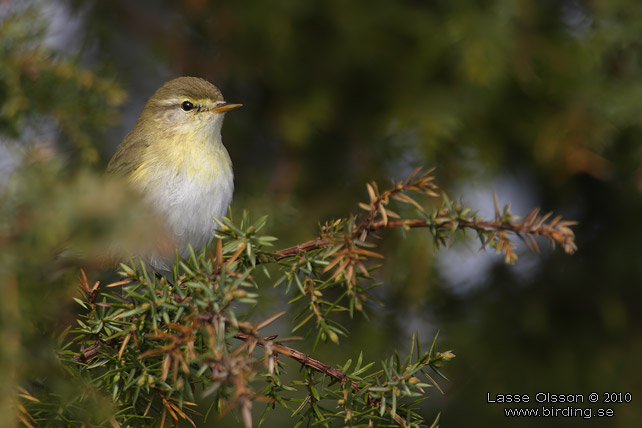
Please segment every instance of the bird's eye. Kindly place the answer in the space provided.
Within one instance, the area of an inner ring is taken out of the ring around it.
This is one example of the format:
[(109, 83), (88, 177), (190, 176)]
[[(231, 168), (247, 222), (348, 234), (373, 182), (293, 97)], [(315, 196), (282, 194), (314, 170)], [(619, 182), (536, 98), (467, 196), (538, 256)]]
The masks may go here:
[(189, 101), (183, 101), (181, 105), (182, 110), (187, 111), (189, 111), (193, 109), (194, 107), (194, 105)]

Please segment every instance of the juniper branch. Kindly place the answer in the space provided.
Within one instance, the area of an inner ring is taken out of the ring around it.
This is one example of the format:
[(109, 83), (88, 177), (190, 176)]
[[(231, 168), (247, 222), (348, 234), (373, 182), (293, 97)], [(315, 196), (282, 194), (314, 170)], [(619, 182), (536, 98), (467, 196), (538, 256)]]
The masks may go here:
[[(520, 237), (530, 249), (537, 251), (538, 247), (532, 237), (541, 236), (549, 240), (554, 245), (558, 243), (567, 254), (573, 254), (577, 249), (574, 239), (574, 234), (570, 227), (577, 223), (572, 221), (562, 221), (559, 216), (548, 222), (551, 212), (540, 217), (538, 208), (534, 209), (520, 222), (508, 213), (508, 205), (504, 210), (504, 215), (500, 215), (497, 206), (494, 220), (485, 220), (479, 217), (465, 214), (465, 210), (458, 211), (450, 208), (442, 208), (432, 217), (401, 219), (392, 219), (388, 217), (400, 217), (386, 207), (391, 199), (412, 205), (424, 214), (423, 208), (413, 199), (408, 196), (405, 192), (413, 191), (436, 197), (437, 186), (432, 182), (431, 170), (418, 175), (418, 169), (405, 181), (397, 183), (390, 189), (380, 193), (375, 183), (366, 185), (371, 203), (358, 205), (369, 213), (360, 217), (346, 235), (351, 240), (359, 239), (364, 242), (369, 234), (384, 229), (392, 229), (399, 228), (406, 229), (419, 227), (444, 230), (471, 229), (481, 234), (488, 234), (490, 239), (497, 239), (507, 244), (507, 238), (496, 234), (508, 232)], [(294, 246), (279, 250), (274, 253), (273, 259), (277, 261), (311, 251), (326, 248), (339, 242), (324, 232), (329, 226), (325, 225), (319, 237)], [(506, 245), (504, 252), (512, 251), (510, 245)]]
[(271, 350), (275, 354), (283, 355), (290, 358), (311, 369), (328, 376), (342, 384), (349, 383), (356, 392), (360, 389), (357, 381), (349, 381), (348, 376), (340, 370), (326, 364), (309, 356), (309, 355), (295, 349), (282, 344), (282, 343), (273, 341), (269, 338), (262, 338), (243, 332), (238, 332), (234, 337), (245, 342), (255, 342), (258, 347)]

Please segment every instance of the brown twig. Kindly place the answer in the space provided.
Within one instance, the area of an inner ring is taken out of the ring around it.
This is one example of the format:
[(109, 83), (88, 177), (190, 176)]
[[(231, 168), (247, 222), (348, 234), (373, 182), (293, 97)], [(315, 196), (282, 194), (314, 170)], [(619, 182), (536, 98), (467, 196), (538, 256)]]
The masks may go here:
[[(335, 244), (351, 242), (355, 239), (365, 241), (368, 234), (382, 229), (428, 227), (444, 229), (466, 228), (491, 234), (488, 239), (494, 241), (497, 250), (505, 253), (507, 261), (512, 262), (516, 257), (511, 243), (505, 235), (506, 232), (513, 233), (525, 242), (529, 249), (539, 251), (533, 236), (545, 236), (554, 244), (560, 244), (566, 253), (572, 254), (577, 248), (574, 242), (574, 235), (570, 227), (576, 222), (562, 221), (560, 216), (546, 223), (551, 214), (539, 216), (539, 209), (535, 209), (519, 222), (513, 222), (506, 208), (504, 216), (500, 215), (496, 194), (494, 195), (495, 209), (495, 217), (491, 222), (475, 218), (463, 218), (443, 208), (433, 220), (417, 219), (399, 219), (399, 215), (387, 208), (389, 202), (393, 199), (413, 206), (423, 212), (423, 207), (406, 193), (412, 191), (438, 198), (438, 188), (433, 181), (432, 170), (422, 172), (418, 167), (406, 181), (394, 182), (392, 188), (381, 192), (375, 182), (366, 184), (370, 203), (359, 203), (360, 208), (364, 209), (367, 213), (359, 217), (349, 231), (344, 232), (342, 238), (327, 232), (341, 223), (341, 219), (323, 227), (320, 236), (295, 246), (276, 251), (273, 256), (273, 260), (277, 261), (305, 253), (312, 250), (326, 248)], [(342, 261), (341, 257), (336, 257), (335, 262)], [(350, 254), (355, 253), (348, 248)], [(336, 271), (342, 272), (343, 268)]]
[[(512, 232), (519, 236), (522, 234), (545, 237), (555, 243), (560, 244), (566, 253), (571, 254), (577, 250), (574, 240), (574, 234), (570, 228), (576, 222), (566, 221), (556, 221), (546, 224), (541, 222), (542, 218), (538, 217), (536, 208), (523, 221), (516, 223), (508, 223), (500, 220), (488, 221), (483, 221), (456, 219), (446, 219), (438, 224), (439, 227), (450, 228), (456, 224), (461, 228), (467, 228), (482, 231), (501, 231)], [(383, 229), (428, 227), (436, 225), (423, 219), (408, 219), (388, 220), (380, 219), (372, 222), (364, 228), (356, 228), (364, 231), (373, 232)], [(301, 244), (276, 251), (276, 261), (297, 255), (312, 250), (326, 248), (333, 244), (332, 240), (319, 237)]]
[(261, 338), (242, 332), (238, 332), (234, 337), (237, 339), (247, 342), (255, 341), (256, 345), (264, 349), (269, 346), (273, 352), (291, 358), (305, 366), (330, 377), (343, 384), (349, 381), (352, 388), (357, 392), (360, 388), (356, 381), (350, 381), (347, 375), (341, 371), (311, 357), (307, 354), (290, 347), (286, 346), (279, 342), (273, 342), (268, 346), (269, 340)]
[[(239, 332), (233, 337), (249, 344), (254, 343), (258, 346), (264, 349), (269, 348), (274, 353), (286, 356), (295, 360), (303, 365), (328, 376), (345, 385), (349, 381), (351, 387), (355, 393), (362, 389), (356, 381), (350, 381), (347, 375), (340, 370), (332, 367), (320, 361), (315, 359), (304, 353), (284, 345), (278, 342), (272, 342), (268, 339), (263, 339), (247, 333)], [(391, 408), (388, 404), (386, 408), (394, 420), (402, 427), (407, 427), (406, 421), (396, 413), (392, 413)], [(377, 407), (381, 406), (381, 400), (374, 398), (369, 394), (367, 394), (367, 400), (370, 406)]]
[(280, 260), (316, 249), (327, 248), (331, 243), (331, 241), (320, 237), (305, 242), (291, 247), (276, 251), (277, 256), (275, 258), (276, 261)]
[(105, 342), (103, 341), (98, 341), (80, 350), (78, 355), (74, 355), (71, 359), (72, 361), (84, 363), (89, 363), (96, 358), (97, 358), (100, 353), (100, 351), (104, 346), (111, 347), (115, 347), (118, 343), (118, 339), (111, 339)]

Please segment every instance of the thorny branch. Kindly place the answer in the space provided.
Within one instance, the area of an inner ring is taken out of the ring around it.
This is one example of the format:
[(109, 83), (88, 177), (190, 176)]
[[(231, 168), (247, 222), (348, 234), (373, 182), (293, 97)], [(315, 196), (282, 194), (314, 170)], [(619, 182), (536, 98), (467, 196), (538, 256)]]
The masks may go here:
[[(548, 221), (552, 214), (539, 215), (540, 210), (536, 208), (520, 221), (508, 213), (508, 206), (504, 211), (504, 215), (500, 215), (495, 196), (495, 219), (485, 220), (476, 216), (466, 216), (446, 208), (440, 209), (435, 217), (427, 218), (399, 219), (396, 213), (386, 207), (392, 199), (415, 206), (422, 214), (425, 210), (414, 200), (404, 192), (413, 191), (435, 197), (439, 196), (437, 187), (433, 182), (432, 169), (420, 174), (418, 169), (404, 182), (395, 183), (394, 187), (380, 194), (375, 183), (366, 185), (371, 200), (369, 204), (360, 203), (359, 206), (369, 212), (365, 216), (361, 216), (348, 233), (350, 238), (364, 241), (370, 233), (385, 229), (401, 228), (405, 229), (422, 227), (427, 228), (437, 228), (445, 230), (462, 229), (471, 229), (483, 234), (489, 234), (490, 240), (494, 239), (504, 245), (497, 246), (507, 255), (507, 261), (514, 262), (512, 250), (505, 233), (511, 233), (523, 240), (530, 249), (538, 251), (538, 246), (533, 237), (540, 236), (548, 239), (553, 245), (559, 244), (567, 254), (571, 254), (578, 250), (574, 241), (574, 234), (570, 227), (577, 223), (572, 221), (562, 221), (560, 216)], [(337, 239), (324, 232), (331, 226), (327, 224), (319, 237), (291, 247), (276, 251), (274, 258), (277, 261), (313, 250), (326, 248), (337, 243)]]
[[(309, 355), (290, 347), (283, 345), (282, 343), (273, 341), (268, 338), (260, 338), (250, 334), (239, 332), (234, 337), (245, 342), (255, 342), (257, 346), (265, 349), (268, 348), (274, 353), (291, 358), (303, 365), (312, 369), (320, 373), (324, 374), (341, 383), (345, 383), (349, 380), (347, 375), (340, 370), (326, 364), (309, 356)], [(357, 381), (350, 381), (350, 386), (356, 391), (360, 390)]]
[[(259, 346), (274, 355), (283, 355), (293, 359), (301, 364), (327, 376), (337, 381), (343, 385), (348, 384), (352, 388), (353, 393), (357, 393), (363, 389), (369, 387), (368, 385), (360, 386), (358, 382), (349, 379), (347, 375), (340, 370), (330, 366), (308, 355), (293, 348), (286, 346), (279, 342), (273, 341), (275, 336), (264, 338), (260, 338), (253, 332), (237, 332), (234, 337), (247, 343), (251, 346)], [(386, 405), (378, 398), (373, 397), (369, 392), (366, 399), (369, 405), (375, 408), (378, 408), (383, 405), (390, 414), (393, 419), (402, 427), (407, 427), (406, 421), (397, 414), (390, 411), (390, 406)], [(443, 354), (439, 353), (435, 354), (437, 359), (443, 358), (448, 359), (455, 355), (449, 351)], [(430, 364), (429, 360), (422, 365)]]
[[(195, 331), (205, 326), (212, 337), (217, 335), (216, 330), (222, 321), (224, 331), (236, 330), (233, 337), (246, 343), (249, 354), (257, 346), (266, 351), (271, 373), (279, 355), (286, 356), (315, 371), (329, 377), (343, 385), (347, 385), (356, 393), (369, 385), (360, 386), (358, 382), (350, 379), (346, 373), (283, 343), (275, 340), (276, 336), (260, 337), (258, 331), (270, 324), (285, 312), (279, 313), (257, 325), (244, 322), (234, 322), (219, 311), (209, 313), (202, 313), (186, 325), (168, 322), (165, 326), (175, 332), (159, 328), (156, 333), (147, 334), (147, 339), (165, 341), (165, 345), (141, 353), (138, 358), (142, 359), (155, 355), (166, 355), (163, 359), (163, 372), (161, 377), (163, 381), (168, 378), (172, 361), (174, 362), (173, 377), (176, 382), (177, 364), (184, 366), (183, 371), (188, 372), (187, 361), (195, 358), (194, 349)], [(71, 360), (88, 364), (100, 355), (104, 346), (110, 348), (120, 346), (119, 360), (130, 335), (126, 335), (121, 345), (116, 338), (106, 342), (97, 342), (81, 349), (79, 354)], [(243, 418), (246, 426), (252, 426), (252, 418), (249, 412), (253, 394), (240, 382), (237, 389), (244, 392), (238, 394), (232, 402), (240, 405)], [(163, 422), (168, 416), (176, 423), (181, 417), (194, 424), (193, 420), (165, 395), (159, 392), (163, 404), (162, 417)], [(83, 270), (78, 277), (80, 287), (90, 305), (95, 305), (94, 295), (98, 290), (98, 282), (91, 288)], [(367, 401), (370, 406), (377, 408), (384, 404), (379, 399), (367, 393)], [(405, 420), (398, 415), (391, 413), (392, 418), (402, 427), (406, 426)], [(106, 286), (111, 287), (129, 282), (125, 280)], [(233, 375), (229, 381), (239, 380)], [(385, 409), (390, 412), (389, 405)], [(194, 412), (191, 408), (186, 411)], [(188, 402), (183, 404), (193, 405)]]
[[(180, 418), (194, 423), (170, 395), (166, 395), (167, 381), (181, 389), (194, 361), (199, 360), (202, 367), (210, 367), (212, 385), (203, 394), (210, 394), (221, 385), (229, 385), (232, 391), (220, 413), (224, 414), (235, 406), (239, 408), (246, 427), (252, 426), (251, 406), (255, 400), (271, 398), (259, 396), (248, 386), (257, 372), (255, 359), (250, 356), (257, 347), (264, 349), (269, 375), (274, 374), (279, 355), (293, 359), (302, 365), (341, 384), (345, 393), (364, 394), (365, 405), (388, 413), (400, 426), (405, 427), (407, 423), (383, 397), (381, 392), (400, 379), (396, 376), (374, 386), (359, 382), (350, 374), (326, 364), (300, 351), (275, 340), (276, 336), (261, 337), (258, 332), (284, 313), (279, 313), (255, 326), (227, 314), (230, 304), (247, 296), (247, 292), (239, 288), (242, 281), (251, 277), (235, 268), (254, 245), (250, 239), (244, 237), (224, 258), (222, 239), (217, 240), (216, 255), (208, 254), (211, 267), (198, 273), (222, 295), (216, 306), (197, 304), (191, 298), (203, 298), (199, 291), (190, 291), (192, 297), (175, 294), (164, 303), (172, 307), (177, 303), (186, 305), (184, 318), (176, 322), (166, 320), (145, 334), (146, 347), (141, 347), (137, 326), (125, 318), (135, 315), (140, 317), (151, 308), (149, 301), (135, 308), (127, 304), (109, 320), (120, 326), (131, 324), (129, 330), (123, 330), (122, 339), (112, 337), (105, 341), (98, 334), (91, 345), (85, 346), (70, 360), (85, 365), (96, 359), (109, 348), (118, 348), (118, 362), (123, 358), (136, 358), (139, 362), (148, 359), (160, 361), (160, 372), (155, 374), (161, 388), (157, 391), (162, 399), (162, 427), (167, 417), (177, 424)], [(575, 251), (574, 235), (570, 227), (576, 223), (556, 217), (550, 220), (552, 214), (540, 215), (538, 209), (532, 210), (522, 221), (511, 215), (507, 206), (501, 214), (495, 197), (495, 217), (490, 221), (477, 216), (471, 210), (449, 201), (444, 195), (443, 206), (430, 214), (406, 193), (411, 192), (439, 198), (439, 190), (433, 182), (432, 170), (423, 172), (418, 169), (405, 181), (393, 183), (393, 188), (380, 192), (375, 182), (367, 185), (370, 202), (358, 204), (365, 214), (328, 223), (322, 227), (318, 237), (298, 245), (271, 253), (260, 252), (260, 262), (278, 261), (297, 256), (301, 259), (290, 268), (296, 272), (297, 266), (308, 258), (305, 253), (318, 249), (331, 248), (321, 256), (326, 261), (324, 272), (333, 271), (331, 280), (344, 278), (348, 294), (356, 306), (364, 291), (356, 286), (358, 271), (368, 278), (368, 271), (363, 263), (369, 257), (382, 257), (368, 248), (370, 244), (364, 243), (370, 234), (385, 229), (429, 228), (438, 246), (446, 244), (458, 229), (476, 230), (483, 246), (488, 245), (503, 253), (509, 263), (517, 258), (507, 234), (513, 234), (523, 240), (531, 250), (539, 250), (534, 237), (541, 236), (562, 247), (567, 254)], [(82, 271), (79, 280), (88, 307), (111, 309), (112, 303), (96, 300), (100, 292), (98, 283), (91, 285)], [(388, 207), (392, 200), (415, 207), (418, 217), (404, 219)], [(451, 353), (431, 355), (432, 351), (416, 362), (415, 367), (418, 371), (438, 360), (453, 358)], [(220, 349), (219, 342), (234, 337), (244, 343), (232, 351), (226, 348)], [(126, 285), (133, 281), (143, 282), (150, 281), (131, 272), (129, 278), (106, 286), (111, 287)], [(197, 358), (197, 344), (199, 336), (206, 339), (209, 351)], [(223, 290), (222, 275), (235, 279), (234, 284)], [(148, 385), (152, 376), (143, 372), (137, 385)], [(160, 288), (148, 290), (154, 302), (160, 297)], [(311, 296), (322, 296), (321, 292), (310, 282)], [(174, 286), (186, 293), (189, 286), (184, 289), (181, 280)], [(86, 321), (103, 322), (90, 315)], [(346, 407), (344, 416), (349, 417), (350, 411)], [(316, 307), (317, 319), (323, 320)], [(411, 383), (418, 379), (402, 379)], [(337, 334), (328, 329), (327, 334)]]

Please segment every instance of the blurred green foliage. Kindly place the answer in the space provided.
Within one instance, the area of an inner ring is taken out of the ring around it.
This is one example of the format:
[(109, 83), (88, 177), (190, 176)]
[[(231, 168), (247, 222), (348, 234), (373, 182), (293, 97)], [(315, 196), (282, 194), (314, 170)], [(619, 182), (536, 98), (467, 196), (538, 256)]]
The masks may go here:
[[(48, 28), (45, 17), (32, 1), (18, 5), (3, 5), (0, 26), (0, 65), (3, 71), (0, 81), (0, 97), (2, 104), (0, 111), (0, 123), (4, 139), (10, 138), (25, 143), (33, 143), (36, 139), (41, 145), (47, 138), (56, 143), (60, 152), (73, 156), (84, 163), (97, 161), (101, 135), (108, 126), (113, 125), (118, 117), (116, 107), (124, 101), (126, 95), (112, 79), (101, 77), (88, 70), (82, 68), (72, 59), (42, 45)], [(46, 130), (55, 135), (47, 137)]]
[[(233, 210), (271, 213), (271, 234), (283, 237), (283, 246), (308, 240), (316, 223), (356, 208), (365, 180), (404, 176), (417, 165), (436, 166), (440, 183), (457, 189), (480, 185), (490, 202), (494, 183), (502, 182), (544, 207), (579, 221), (577, 255), (572, 258), (557, 252), (523, 257), (514, 269), (492, 258), (483, 271), (464, 256), (460, 270), (473, 269), (474, 283), (463, 288), (441, 264), (420, 232), (401, 243), (392, 231), (382, 247), (391, 267), (382, 271), (384, 310), (355, 329), (341, 351), (363, 350), (367, 361), (400, 345), (417, 329), (424, 340), (437, 330), (459, 357), (447, 370), (451, 383), (438, 407), (443, 426), (515, 426), (499, 408), (485, 403), (486, 392), (501, 393), (632, 391), (634, 402), (615, 406), (615, 418), (595, 420), (547, 418), (546, 426), (636, 426), (641, 424), (642, 360), (642, 278), (639, 213), (642, 209), (642, 66), (641, 62), (642, 6), (637, 0), (410, 1), (205, 1), (61, 1), (55, 4), (82, 22), (82, 29), (70, 37), (81, 39), (85, 48), (72, 59), (49, 51), (36, 40), (47, 32), (47, 17), (37, 13), (44, 3), (12, 1), (0, 4), (0, 118), (2, 138), (33, 155), (69, 159), (106, 162), (127, 129), (107, 130), (124, 95), (111, 78), (114, 72), (138, 109), (129, 113), (135, 117), (146, 98), (169, 77), (195, 74), (220, 85), (227, 100), (244, 103), (244, 109), (228, 115), (223, 136), (235, 166), (237, 189)], [(11, 303), (18, 283), (6, 272), (43, 272), (40, 256), (53, 249), (36, 240), (5, 239), (20, 217), (14, 215), (17, 201), (0, 221), (2, 237), (3, 344), (13, 343), (7, 325), (21, 326), (16, 317), (38, 311)], [(47, 185), (58, 181), (58, 173), (67, 174), (70, 187), (80, 162), (67, 161), (54, 175), (41, 171), (41, 163), (27, 163), (40, 182), (19, 195), (30, 195), (33, 212), (50, 212)], [(15, 346), (2, 346), (2, 361), (15, 361)], [(33, 136), (48, 129), (44, 153)], [(542, 426), (542, 419), (521, 419), (519, 426)], [(28, 276), (35, 291), (45, 278)], [(453, 252), (472, 253), (465, 244), (456, 244)], [(112, 74), (80, 71), (110, 69)], [(366, 334), (374, 325), (380, 334)], [(112, 149), (98, 145), (108, 139)]]

